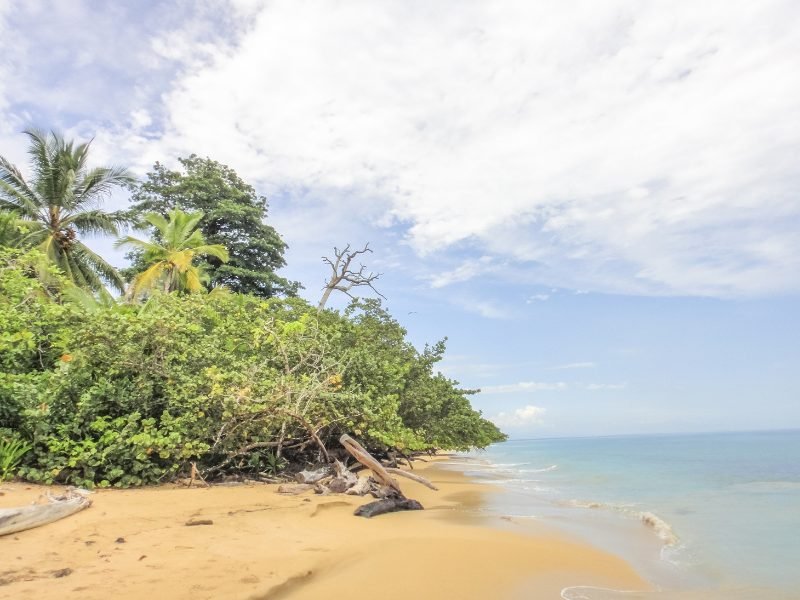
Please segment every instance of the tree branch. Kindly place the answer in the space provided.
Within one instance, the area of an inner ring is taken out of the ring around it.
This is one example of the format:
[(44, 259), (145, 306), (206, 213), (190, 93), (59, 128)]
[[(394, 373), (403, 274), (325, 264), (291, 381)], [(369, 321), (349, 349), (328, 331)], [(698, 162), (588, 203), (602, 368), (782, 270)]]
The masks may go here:
[(334, 246), (334, 254), (335, 260), (328, 257), (322, 257), (323, 262), (331, 267), (332, 275), (325, 285), (322, 297), (318, 305), (318, 312), (323, 311), (332, 291), (340, 291), (353, 298), (351, 290), (356, 287), (368, 287), (380, 297), (386, 299), (374, 286), (374, 282), (380, 277), (382, 273), (367, 272), (367, 267), (361, 263), (357, 270), (351, 267), (352, 261), (359, 256), (372, 252), (368, 243), (361, 249), (351, 251), (350, 243), (341, 250)]

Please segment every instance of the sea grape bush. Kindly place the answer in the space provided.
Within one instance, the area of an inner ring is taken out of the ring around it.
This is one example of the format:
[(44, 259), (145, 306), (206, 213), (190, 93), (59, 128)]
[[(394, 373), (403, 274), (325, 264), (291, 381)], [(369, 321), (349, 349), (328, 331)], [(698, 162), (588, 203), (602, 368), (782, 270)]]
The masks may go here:
[(21, 458), (18, 475), (33, 481), (121, 487), (157, 483), (187, 471), (192, 462), (209, 478), (231, 472), (278, 473), (289, 466), (315, 460), (345, 432), (355, 435), (374, 451), (482, 447), (505, 438), (497, 428), (470, 407), (466, 391), (433, 370), (445, 351), (443, 342), (419, 352), (406, 340), (405, 332), (375, 300), (355, 303), (344, 313), (318, 311), (299, 298), (266, 299), (244, 294), (153, 294), (143, 304), (99, 303), (88, 310), (85, 302), (72, 301), (68, 283), (53, 270), (42, 276), (36, 253), (0, 249), (0, 437), (14, 437), (32, 448)]

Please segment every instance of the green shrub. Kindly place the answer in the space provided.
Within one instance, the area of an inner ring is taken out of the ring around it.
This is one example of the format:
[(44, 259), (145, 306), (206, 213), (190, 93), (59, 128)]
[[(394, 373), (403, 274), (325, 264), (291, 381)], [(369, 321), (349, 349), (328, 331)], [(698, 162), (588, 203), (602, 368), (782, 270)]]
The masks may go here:
[(31, 450), (31, 445), (21, 440), (11, 437), (0, 437), (0, 483), (13, 476), (16, 468), (25, 454)]
[(319, 460), (325, 447), (334, 448), (341, 433), (353, 434), (371, 450), (481, 447), (505, 437), (469, 405), (468, 393), (432, 369), (444, 351), (443, 342), (421, 353), (407, 341), (406, 333), (376, 301), (356, 302), (344, 315), (327, 310), (320, 314), (301, 299), (264, 299), (238, 294), (152, 295), (144, 305), (99, 303), (90, 310), (58, 293), (58, 282), (44, 284), (27, 265), (24, 254), (0, 251), (0, 426), (32, 446), (18, 467), (18, 474), (33, 481), (121, 487), (161, 482), (187, 469), (192, 462), (208, 477), (234, 471), (274, 475), (292, 465)]

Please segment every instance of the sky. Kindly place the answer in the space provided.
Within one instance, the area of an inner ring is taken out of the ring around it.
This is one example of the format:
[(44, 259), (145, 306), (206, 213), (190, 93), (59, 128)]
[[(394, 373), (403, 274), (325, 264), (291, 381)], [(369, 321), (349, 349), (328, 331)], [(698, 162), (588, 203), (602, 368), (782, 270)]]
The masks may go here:
[[(479, 393), (472, 404), (514, 437), (602, 435), (800, 427), (800, 68), (800, 4), (792, 0), (739, 1), (578, 1), (191, 0), (120, 2), (84, 0), (0, 0), (0, 153), (25, 170), (27, 126), (56, 129), (75, 139), (91, 139), (94, 165), (122, 164), (142, 178), (156, 160), (171, 166), (193, 152), (229, 165), (270, 200), (269, 220), (289, 245), (284, 276), (304, 283), (303, 296), (317, 302), (327, 272), (320, 258), (337, 246), (371, 244), (366, 266), (382, 274), (377, 286), (417, 347), (449, 337), (442, 372)], [(90, 245), (120, 267), (126, 261), (108, 239), (94, 239)], [(117, 192), (106, 207), (123, 208), (128, 195)]]

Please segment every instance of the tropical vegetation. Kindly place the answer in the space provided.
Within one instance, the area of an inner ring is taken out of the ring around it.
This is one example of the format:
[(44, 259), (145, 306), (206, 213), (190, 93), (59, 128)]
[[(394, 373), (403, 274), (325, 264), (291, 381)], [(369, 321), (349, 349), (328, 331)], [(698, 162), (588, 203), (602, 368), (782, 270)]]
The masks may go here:
[(19, 229), (15, 245), (35, 246), (76, 285), (99, 291), (106, 283), (121, 292), (125, 284), (116, 270), (82, 241), (81, 235), (97, 235), (118, 236), (118, 227), (127, 220), (122, 214), (103, 211), (99, 205), (115, 188), (133, 183), (133, 179), (126, 169), (115, 167), (95, 167), (90, 169), (87, 164), (90, 142), (75, 144), (54, 132), (48, 134), (31, 128), (24, 133), (29, 137), (32, 179), (27, 181), (18, 167), (0, 155), (0, 209), (13, 212), (24, 224), (24, 235)]
[[(407, 340), (406, 333), (377, 300), (355, 299), (345, 311), (322, 310), (293, 295), (292, 286), (248, 293), (235, 288), (220, 269), (234, 254), (203, 231), (204, 209), (158, 205), (154, 195), (150, 212), (139, 216), (152, 234), (150, 241), (124, 235), (117, 243), (138, 251), (126, 296), (118, 301), (89, 277), (77, 278), (73, 263), (83, 257), (74, 241), (62, 248), (70, 257), (51, 254), (38, 236), (33, 244), (29, 232), (41, 232), (43, 225), (10, 201), (5, 205), (18, 211), (0, 216), (0, 478), (13, 473), (30, 481), (121, 487), (162, 482), (195, 469), (208, 479), (230, 475), (269, 476), (329, 458), (343, 432), (355, 436), (374, 453), (427, 451), (439, 448), (462, 449), (485, 446), (506, 437), (469, 404), (470, 393), (435, 370), (445, 351), (444, 340), (419, 351)], [(81, 213), (73, 190), (55, 204), (62, 220)], [(54, 133), (47, 141), (56, 148), (74, 148)], [(30, 197), (54, 199), (40, 182)], [(180, 183), (183, 197), (194, 197), (190, 184)], [(198, 180), (198, 198), (211, 192)], [(67, 226), (76, 229), (87, 220), (73, 219)], [(221, 288), (227, 293), (196, 293)]]
[[(205, 256), (202, 269), (207, 273), (211, 287), (222, 285), (234, 292), (250, 294), (265, 298), (296, 295), (300, 285), (278, 275), (277, 271), (286, 265), (284, 255), (286, 244), (276, 230), (267, 223), (267, 199), (257, 194), (254, 188), (245, 182), (230, 168), (213, 160), (190, 155), (179, 159), (181, 170), (172, 170), (157, 162), (141, 184), (136, 187), (131, 197), (130, 219), (140, 220), (149, 213), (157, 212), (167, 217), (170, 210), (179, 209), (189, 213), (203, 212), (199, 227), (208, 244), (224, 246), (228, 251), (230, 260), (224, 261), (213, 255)], [(139, 253), (133, 252), (131, 272), (143, 271), (146, 267)]]
[(208, 280), (208, 275), (195, 262), (195, 257), (214, 257), (222, 263), (228, 262), (229, 256), (227, 249), (219, 244), (206, 244), (204, 237), (197, 227), (203, 216), (202, 212), (188, 214), (179, 209), (174, 209), (169, 212), (168, 220), (158, 213), (148, 213), (143, 219), (159, 233), (152, 241), (146, 241), (130, 236), (125, 236), (116, 241), (116, 247), (131, 246), (140, 250), (142, 262), (148, 267), (134, 276), (129, 288), (129, 295), (135, 297), (151, 291), (157, 286), (165, 292), (183, 292), (196, 293), (204, 290), (203, 280)]

